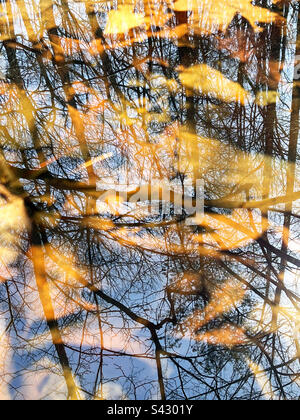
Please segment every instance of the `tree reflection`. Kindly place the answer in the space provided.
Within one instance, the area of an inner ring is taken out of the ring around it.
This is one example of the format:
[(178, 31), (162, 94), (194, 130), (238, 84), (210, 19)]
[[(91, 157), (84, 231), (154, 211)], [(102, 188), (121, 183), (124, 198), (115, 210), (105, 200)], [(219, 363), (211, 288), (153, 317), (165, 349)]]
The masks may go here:
[[(299, 5), (297, 1), (237, 0), (229, 3), (222, 0), (132, 1), (0, 0), (1, 49), (0, 100), (0, 198), (1, 316), (0, 395), (2, 399), (297, 399), (299, 394), (299, 297), (296, 292), (299, 268), (298, 202), (300, 198), (298, 156), (300, 85), (294, 68), (299, 60)], [(187, 223), (190, 217), (182, 200), (178, 213), (178, 195), (195, 203), (197, 180), (205, 181), (204, 213), (195, 225)], [(147, 194), (138, 201), (130, 200), (156, 183), (159, 189), (166, 181), (172, 188), (167, 202), (160, 192), (152, 204)]]

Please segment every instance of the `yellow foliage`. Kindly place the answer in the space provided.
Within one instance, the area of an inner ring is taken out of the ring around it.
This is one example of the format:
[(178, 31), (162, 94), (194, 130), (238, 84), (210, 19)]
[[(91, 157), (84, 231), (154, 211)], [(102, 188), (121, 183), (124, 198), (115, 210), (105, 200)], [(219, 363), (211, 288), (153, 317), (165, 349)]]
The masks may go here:
[(198, 328), (199, 329), (214, 319), (220, 316), (224, 315), (234, 309), (238, 304), (242, 302), (245, 296), (246, 291), (241, 284), (231, 281), (227, 281), (223, 286), (217, 287), (213, 292), (210, 301), (207, 305), (204, 310), (198, 311), (193, 314), (192, 317), (186, 320), (186, 324), (190, 325), (195, 332)]
[(102, 155), (101, 155), (90, 160), (91, 161), (86, 162), (79, 167), (78, 169), (88, 168), (88, 167), (92, 166), (97, 163), (102, 161), (108, 159), (114, 155), (111, 153), (106, 153)]
[(194, 91), (197, 91), (202, 94), (211, 95), (225, 102), (231, 102), (238, 101), (243, 104), (249, 99), (250, 95), (240, 84), (232, 81), (225, 77), (221, 72), (210, 67), (204, 64), (200, 64), (188, 68), (182, 69), (179, 76), (182, 84), (187, 88)]
[(218, 29), (225, 30), (231, 22), (236, 14), (238, 13), (248, 20), (255, 30), (261, 30), (257, 25), (257, 22), (271, 22), (277, 19), (280, 19), (278, 15), (264, 8), (253, 5), (251, 0), (234, 0), (230, 1), (224, 0), (177, 0), (172, 7), (174, 11), (192, 11), (193, 15), (194, 27), (198, 26), (198, 29), (203, 32), (211, 32)]
[(10, 369), (11, 359), (11, 353), (9, 340), (7, 336), (5, 327), (4, 323), (2, 319), (0, 319), (0, 349), (1, 347), (0, 356), (0, 400), (10, 400), (11, 398), (9, 391), (8, 385), (9, 381), (9, 377), (8, 373)]
[(109, 12), (106, 26), (104, 34), (109, 35), (127, 33), (131, 29), (141, 26), (145, 21), (145, 16), (142, 14), (134, 12), (132, 7), (128, 5), (120, 5), (117, 10), (113, 10)]
[(229, 348), (239, 345), (245, 344), (246, 338), (245, 334), (243, 329), (239, 327), (227, 326), (216, 330), (210, 331), (196, 335), (196, 341), (203, 341), (211, 345), (218, 345), (225, 346)]
[(244, 329), (233, 325), (226, 325), (217, 330), (211, 330), (201, 333), (199, 330), (213, 320), (227, 314), (243, 301), (246, 291), (238, 282), (228, 281), (221, 286), (219, 286), (213, 291), (209, 302), (203, 310), (195, 311), (185, 322), (186, 326), (193, 331), (194, 338), (198, 341), (203, 341), (211, 345), (222, 345), (230, 348), (238, 345), (245, 344), (246, 340)]
[(220, 214), (203, 217), (202, 225), (207, 227), (211, 232), (194, 237), (194, 241), (205, 242), (210, 243), (212, 241), (217, 248), (223, 250), (231, 250), (245, 246), (261, 236), (262, 232), (262, 217), (256, 217), (256, 220), (251, 212), (245, 209), (241, 209), (237, 210), (234, 210), (230, 216), (225, 216)]
[(276, 396), (274, 392), (273, 393), (272, 385), (267, 375), (264, 371), (262, 367), (257, 364), (249, 359), (247, 359), (248, 364), (258, 384), (262, 390), (264, 395), (269, 399), (276, 399)]
[(0, 185), (0, 193), (6, 198), (0, 205), (0, 239), (1, 243), (0, 248), (0, 260), (4, 276), (9, 275), (6, 268), (10, 264), (17, 258), (18, 254), (17, 248), (18, 246), (21, 232), (25, 231), (28, 226), (28, 221), (23, 201), (22, 199), (14, 196), (9, 193), (4, 186)]
[(262, 92), (259, 92), (256, 96), (256, 103), (260, 106), (266, 106), (270, 104), (276, 103), (278, 98), (279, 98), (279, 95), (277, 91), (266, 91)]
[[(223, 314), (227, 313), (240, 303), (244, 299), (246, 291), (241, 284), (231, 281), (227, 281), (222, 287), (218, 288), (213, 292), (210, 303), (206, 307), (204, 312), (205, 314), (202, 325), (206, 323)], [(198, 329), (201, 325), (197, 325)]]

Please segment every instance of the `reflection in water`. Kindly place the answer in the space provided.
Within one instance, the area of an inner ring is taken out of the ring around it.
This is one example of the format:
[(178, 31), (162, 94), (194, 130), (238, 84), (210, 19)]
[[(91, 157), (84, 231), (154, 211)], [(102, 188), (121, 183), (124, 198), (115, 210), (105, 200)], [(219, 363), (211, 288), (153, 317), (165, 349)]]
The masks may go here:
[[(297, 399), (299, 394), (299, 299), (297, 285), (300, 264), (299, 253), (298, 203), (300, 198), (298, 155), (300, 84), (294, 67), (299, 64), (299, 4), (295, 0), (247, 0), (107, 1), (75, 0), (0, 0), (1, 45), (0, 56), (0, 238), (0, 399)], [(198, 180), (204, 181), (204, 213), (192, 224), (184, 200), (195, 203)], [(144, 192), (155, 182), (158, 189), (154, 201)], [(172, 191), (167, 198), (158, 187), (168, 183)]]

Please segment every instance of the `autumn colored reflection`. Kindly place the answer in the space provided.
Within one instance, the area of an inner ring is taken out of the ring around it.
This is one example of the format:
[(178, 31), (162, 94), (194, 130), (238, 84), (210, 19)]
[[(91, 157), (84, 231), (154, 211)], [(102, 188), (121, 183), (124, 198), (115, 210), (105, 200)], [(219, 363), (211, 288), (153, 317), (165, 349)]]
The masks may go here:
[[(293, 400), (299, 398), (299, 210), (300, 190), (298, 141), (300, 101), (299, 47), (300, 19), (299, 1), (292, 0), (178, 0), (174, 1), (0, 0), (0, 373), (0, 399), (139, 400), (261, 400)], [(197, 187), (205, 185), (200, 202)]]

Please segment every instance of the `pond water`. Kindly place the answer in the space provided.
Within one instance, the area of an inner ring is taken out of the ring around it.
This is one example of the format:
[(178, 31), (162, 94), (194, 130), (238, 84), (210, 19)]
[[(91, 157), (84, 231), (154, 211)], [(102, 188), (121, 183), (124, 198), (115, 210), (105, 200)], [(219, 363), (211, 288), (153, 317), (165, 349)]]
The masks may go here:
[(0, 395), (0, 399), (23, 400), (57, 399), (120, 400), (291, 400), (299, 398), (299, 249), (299, 201), (300, 19), (298, 1), (284, 0), (175, 0), (94, 0), (0, 0)]

